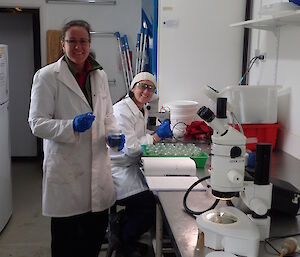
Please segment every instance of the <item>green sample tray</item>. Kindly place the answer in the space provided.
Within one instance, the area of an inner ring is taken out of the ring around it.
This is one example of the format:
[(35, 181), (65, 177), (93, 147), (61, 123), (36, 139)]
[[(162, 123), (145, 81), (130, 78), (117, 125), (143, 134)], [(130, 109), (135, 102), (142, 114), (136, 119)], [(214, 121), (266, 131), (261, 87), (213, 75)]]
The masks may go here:
[(179, 143), (175, 144), (171, 143), (159, 143), (154, 145), (152, 144), (147, 145), (145, 144), (141, 145), (142, 150), (144, 158), (145, 157), (188, 157), (194, 160), (197, 168), (204, 168), (207, 160), (208, 158), (208, 154), (204, 152), (202, 152), (200, 147), (198, 147), (193, 144), (185, 144)]

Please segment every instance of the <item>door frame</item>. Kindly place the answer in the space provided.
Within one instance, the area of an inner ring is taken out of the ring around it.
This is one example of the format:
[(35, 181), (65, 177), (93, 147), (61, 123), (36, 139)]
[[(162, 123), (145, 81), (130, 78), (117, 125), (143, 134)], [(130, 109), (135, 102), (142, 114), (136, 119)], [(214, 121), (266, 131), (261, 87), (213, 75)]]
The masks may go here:
[[(41, 50), (40, 29), (40, 10), (39, 8), (35, 8), (11, 7), (1, 7), (0, 9), (0, 13), (12, 13), (16, 14), (16, 15), (25, 13), (33, 15), (32, 16), (33, 38), (34, 64), (34, 70), (35, 72), (41, 68)], [(35, 157), (25, 157), (27, 159), (38, 158), (38, 159), (42, 159), (42, 140), (39, 138), (37, 138), (37, 156)], [(23, 157), (13, 157), (18, 159), (21, 158), (25, 158)]]

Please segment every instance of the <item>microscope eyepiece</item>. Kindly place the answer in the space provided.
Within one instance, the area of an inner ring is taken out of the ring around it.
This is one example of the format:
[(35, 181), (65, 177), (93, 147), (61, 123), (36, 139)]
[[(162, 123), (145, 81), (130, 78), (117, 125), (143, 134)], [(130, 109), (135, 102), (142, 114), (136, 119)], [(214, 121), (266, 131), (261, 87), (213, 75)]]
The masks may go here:
[(216, 117), (222, 119), (226, 119), (227, 117), (226, 113), (227, 111), (227, 98), (223, 98), (219, 97), (221, 98), (217, 98), (217, 108)]
[(206, 106), (202, 106), (198, 111), (197, 114), (205, 121), (209, 123), (215, 118), (215, 114), (208, 108)]
[(256, 147), (256, 154), (255, 169), (254, 180), (254, 184), (261, 185), (267, 185), (269, 184), (270, 172), (271, 159), (272, 149), (272, 144), (268, 143), (258, 143)]

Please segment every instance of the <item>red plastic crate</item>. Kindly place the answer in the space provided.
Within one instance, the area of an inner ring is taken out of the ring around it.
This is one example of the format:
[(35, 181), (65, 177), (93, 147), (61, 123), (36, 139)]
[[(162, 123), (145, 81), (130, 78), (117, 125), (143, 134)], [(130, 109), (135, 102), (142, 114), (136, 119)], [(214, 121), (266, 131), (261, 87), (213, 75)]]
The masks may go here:
[[(272, 145), (272, 149), (275, 150), (277, 137), (277, 133), (279, 126), (280, 128), (280, 123), (277, 123), (273, 124), (242, 124), (242, 127), (245, 135), (248, 141), (253, 141), (257, 140), (257, 142), (246, 143), (246, 149), (254, 151), (256, 150), (256, 144), (259, 143), (271, 143)], [(238, 129), (239, 130), (237, 125), (236, 124), (236, 129)]]

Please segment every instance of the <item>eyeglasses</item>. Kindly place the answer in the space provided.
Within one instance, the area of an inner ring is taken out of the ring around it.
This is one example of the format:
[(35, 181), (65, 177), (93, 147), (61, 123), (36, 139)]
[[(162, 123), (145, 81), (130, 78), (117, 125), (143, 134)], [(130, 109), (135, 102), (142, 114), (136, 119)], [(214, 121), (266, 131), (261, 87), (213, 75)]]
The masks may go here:
[(76, 40), (74, 39), (65, 39), (64, 41), (71, 45), (72, 46), (77, 46), (75, 45), (80, 44), (82, 46), (87, 46), (90, 42), (89, 40), (85, 39)]
[(145, 83), (141, 83), (139, 81), (136, 85), (141, 89), (144, 90), (148, 89), (148, 91), (153, 92), (155, 91), (155, 87), (154, 85), (150, 85)]

